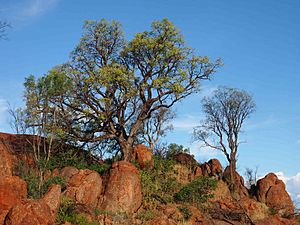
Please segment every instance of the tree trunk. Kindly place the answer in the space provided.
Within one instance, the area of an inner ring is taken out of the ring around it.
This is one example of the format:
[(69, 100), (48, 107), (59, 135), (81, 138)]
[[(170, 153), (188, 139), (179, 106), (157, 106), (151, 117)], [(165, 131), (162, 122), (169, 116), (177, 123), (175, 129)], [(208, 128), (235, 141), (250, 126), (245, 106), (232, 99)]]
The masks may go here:
[(124, 160), (130, 162), (132, 161), (133, 153), (133, 141), (129, 140), (121, 139), (119, 139), (119, 143), (121, 148), (122, 154), (123, 161)]
[(237, 183), (236, 172), (236, 161), (235, 159), (231, 159), (230, 163), (229, 167), (230, 165), (230, 190), (233, 192), (235, 192), (237, 187), (236, 181)]

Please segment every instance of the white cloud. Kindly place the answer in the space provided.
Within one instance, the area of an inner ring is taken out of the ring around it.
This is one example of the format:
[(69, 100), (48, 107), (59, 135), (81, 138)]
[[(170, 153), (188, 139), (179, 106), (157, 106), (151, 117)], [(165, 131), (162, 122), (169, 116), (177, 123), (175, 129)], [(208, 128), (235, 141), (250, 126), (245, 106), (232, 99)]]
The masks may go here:
[(7, 110), (7, 101), (0, 96), (0, 131), (3, 130), (4, 125), (5, 121), (5, 114)]
[(300, 144), (300, 139), (295, 142), (298, 144)]
[(198, 117), (191, 115), (184, 115), (179, 118), (175, 118), (173, 122), (172, 123), (175, 131), (176, 130), (186, 131), (190, 133), (193, 132), (193, 128), (199, 125), (199, 117)]
[(195, 156), (196, 160), (200, 162), (206, 161), (213, 158), (218, 158), (223, 155), (222, 154), (221, 151), (216, 150), (205, 146), (203, 146), (203, 144), (199, 142), (194, 142), (190, 147), (190, 153)]
[(3, 4), (1, 11), (2, 11), (9, 21), (25, 21), (27, 20), (36, 18), (42, 15), (46, 12), (53, 8), (60, 0), (25, 0), (23, 1), (16, 2), (14, 1), (13, 3), (8, 1), (7, 3)]
[(53, 7), (58, 1), (59, 0), (30, 0), (25, 6), (22, 11), (21, 14), (26, 17), (35, 17), (40, 15)]

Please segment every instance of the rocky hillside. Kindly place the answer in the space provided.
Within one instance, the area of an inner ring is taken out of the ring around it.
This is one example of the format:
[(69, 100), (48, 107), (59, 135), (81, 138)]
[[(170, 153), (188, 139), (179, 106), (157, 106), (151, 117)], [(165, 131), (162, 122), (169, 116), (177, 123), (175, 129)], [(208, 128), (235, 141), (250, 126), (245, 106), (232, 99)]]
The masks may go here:
[(199, 164), (193, 157), (185, 153), (180, 153), (169, 159), (153, 156), (151, 151), (142, 145), (135, 146), (135, 163), (122, 161), (96, 162), (82, 163), (86, 158), (78, 160), (79, 155), (74, 161), (74, 155), (68, 160), (69, 154), (54, 153), (53, 159), (45, 171), (41, 171), (35, 161), (29, 142), (32, 137), (27, 135), (13, 135), (0, 133), (0, 224), (11, 225), (25, 225), (78, 224), (82, 225), (111, 224), (140, 224), (159, 225), (188, 224), (224, 225), (231, 224), (255, 224), (259, 225), (300, 224), (294, 212), (294, 207), (290, 197), (286, 191), (285, 184), (272, 173), (259, 180), (256, 185), (252, 187), (251, 191), (245, 187), (243, 178), (237, 174), (238, 180), (238, 190), (234, 193), (229, 192), (228, 184), (229, 168), (223, 169), (218, 159), (212, 159), (203, 164)]

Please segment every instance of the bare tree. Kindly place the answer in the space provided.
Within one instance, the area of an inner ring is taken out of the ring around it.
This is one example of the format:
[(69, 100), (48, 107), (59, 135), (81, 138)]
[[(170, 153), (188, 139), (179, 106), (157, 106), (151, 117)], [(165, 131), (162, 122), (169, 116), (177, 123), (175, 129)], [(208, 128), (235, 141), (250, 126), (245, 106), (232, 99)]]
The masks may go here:
[(148, 145), (151, 150), (153, 150), (156, 148), (159, 141), (161, 137), (165, 137), (167, 132), (173, 130), (173, 127), (171, 123), (170, 125), (170, 121), (175, 118), (175, 113), (168, 108), (162, 108), (157, 111), (153, 113), (153, 116), (144, 122), (144, 124), (142, 134), (142, 138)]
[(220, 151), (224, 154), (229, 163), (230, 171), (230, 184), (231, 190), (235, 190), (235, 180), (237, 156), (238, 149), (241, 142), (239, 140), (239, 136), (242, 126), (247, 118), (255, 111), (256, 106), (252, 98), (247, 92), (233, 88), (221, 87), (215, 91), (211, 97), (207, 97), (203, 99), (202, 104), (205, 115), (205, 118), (201, 125), (194, 130), (194, 136), (195, 140), (202, 141), (204, 145)]

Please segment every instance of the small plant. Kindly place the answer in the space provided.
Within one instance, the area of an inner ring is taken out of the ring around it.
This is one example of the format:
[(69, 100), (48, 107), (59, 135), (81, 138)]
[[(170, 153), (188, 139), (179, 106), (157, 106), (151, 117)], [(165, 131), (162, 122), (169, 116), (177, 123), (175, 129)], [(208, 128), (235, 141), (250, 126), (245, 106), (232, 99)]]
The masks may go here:
[(212, 178), (201, 176), (185, 186), (177, 193), (175, 195), (175, 199), (180, 202), (187, 203), (193, 203), (197, 205), (198, 206), (202, 204), (203, 203), (207, 202), (207, 200), (214, 196), (210, 193), (217, 187), (217, 182), (218, 181), (213, 178)]
[(74, 211), (76, 205), (74, 201), (71, 199), (64, 196), (63, 196), (61, 200), (61, 204), (56, 218), (56, 224), (64, 224), (65, 222), (69, 222), (73, 224), (74, 225), (99, 225), (99, 223), (95, 221), (89, 221), (84, 214), (75, 214)]
[(152, 211), (148, 210), (144, 211), (143, 211), (139, 213), (136, 217), (136, 218), (141, 220), (144, 221), (148, 221), (152, 220), (155, 216), (155, 215)]
[(191, 213), (190, 209), (184, 206), (180, 206), (178, 207), (177, 207), (180, 212), (182, 213), (184, 220), (188, 220), (192, 217), (192, 213)]

